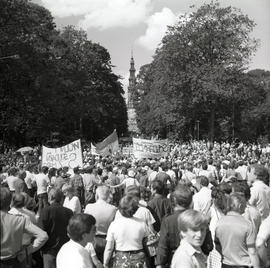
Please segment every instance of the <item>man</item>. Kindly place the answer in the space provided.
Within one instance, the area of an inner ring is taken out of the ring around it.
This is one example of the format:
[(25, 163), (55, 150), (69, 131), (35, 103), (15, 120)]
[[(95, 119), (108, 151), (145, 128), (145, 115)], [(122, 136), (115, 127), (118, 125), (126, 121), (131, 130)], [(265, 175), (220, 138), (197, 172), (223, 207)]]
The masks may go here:
[(178, 185), (172, 195), (172, 198), (175, 206), (173, 214), (163, 218), (161, 225), (159, 242), (157, 250), (157, 267), (166, 267), (170, 265), (173, 254), (179, 245), (180, 241), (180, 236), (178, 228), (177, 219), (180, 214), (184, 211), (191, 207), (192, 199), (192, 193), (189, 187), (182, 185)]
[(188, 162), (185, 166), (185, 169), (182, 176), (182, 180), (183, 180), (188, 184), (192, 183), (194, 185), (196, 182), (196, 176), (194, 172), (193, 171), (193, 167), (192, 163)]
[(97, 228), (95, 239), (96, 244), (96, 248), (95, 248), (97, 256), (102, 263), (103, 261), (103, 255), (106, 244), (106, 237), (108, 229), (111, 223), (114, 219), (117, 208), (114, 206), (107, 203), (110, 194), (110, 190), (109, 187), (105, 186), (99, 186), (96, 190), (96, 202), (92, 204), (88, 204), (85, 209), (84, 213), (93, 215), (95, 217), (96, 221), (96, 230)]
[(164, 190), (165, 186), (164, 185), (161, 181), (157, 180), (154, 180), (151, 186), (151, 190), (153, 198), (149, 201), (148, 206), (153, 209), (156, 214), (157, 215), (159, 220), (159, 224), (161, 224), (163, 217), (170, 214), (172, 209), (172, 206), (170, 200), (166, 198), (166, 197), (164, 194)]
[(42, 229), (47, 232), (49, 238), (48, 240), (41, 250), (43, 257), (44, 268), (56, 268), (56, 256), (58, 252), (64, 243), (66, 243), (69, 239), (66, 232), (69, 220), (74, 215), (70, 209), (63, 207), (63, 203), (64, 197), (63, 193), (60, 189), (52, 188), (48, 194), (48, 198), (50, 205), (42, 210), (39, 219), (39, 223)]
[(70, 240), (62, 246), (56, 258), (57, 268), (90, 268), (94, 267), (87, 250), (85, 247), (89, 242), (93, 242), (96, 229), (95, 226), (96, 221), (94, 217), (90, 215), (84, 214), (75, 214), (70, 220), (67, 229), (68, 235), (70, 238)]
[(38, 206), (39, 204), (38, 210), (38, 214), (40, 214), (41, 209), (47, 206), (48, 206), (48, 200), (47, 187), (48, 187), (50, 183), (48, 175), (48, 167), (44, 166), (43, 166), (40, 173), (34, 176), (33, 181), (34, 182), (36, 183), (37, 188)]
[(71, 177), (70, 182), (70, 183), (73, 187), (75, 191), (75, 193), (78, 197), (80, 201), (81, 204), (84, 204), (84, 188), (83, 179), (81, 175), (79, 173), (79, 167), (75, 167), (73, 170), (74, 174), (75, 175)]
[[(0, 205), (1, 227), (1, 253), (0, 260), (1, 268), (16, 268), (20, 267), (25, 268), (27, 264), (27, 260), (26, 256), (31, 254), (36, 251), (47, 241), (48, 237), (46, 233), (42, 230), (36, 226), (27, 218), (23, 216), (13, 215), (8, 213), (10, 206), (12, 195), (8, 188), (2, 187), (0, 189)], [(23, 234), (28, 234), (34, 237), (31, 244), (24, 248), (23, 245)]]
[(251, 190), (251, 196), (249, 202), (252, 205), (256, 206), (260, 212), (263, 221), (270, 213), (270, 187), (266, 185), (267, 181), (269, 185), (269, 174), (267, 170), (263, 165), (255, 164), (253, 165), (252, 165), (249, 173), (248, 174), (248, 181), (252, 186), (250, 190)]
[(200, 184), (201, 188), (200, 191), (193, 196), (194, 210), (200, 211), (201, 212), (206, 215), (209, 215), (210, 211), (210, 208), (212, 204), (211, 191), (208, 187), (209, 183), (208, 177), (202, 176), (198, 178), (200, 179)]
[(8, 173), (10, 175), (3, 181), (6, 182), (8, 184), (9, 190), (13, 193), (15, 193), (15, 186), (16, 182), (19, 182), (20, 180), (17, 175), (18, 175), (18, 169), (14, 167), (11, 167)]
[(204, 241), (206, 234), (208, 223), (208, 218), (204, 215), (199, 212), (190, 209), (185, 211), (179, 215), (178, 220), (178, 227), (180, 231), (182, 239), (181, 240), (180, 245), (177, 249), (173, 257), (171, 267), (174, 268), (182, 267), (187, 268), (207, 268), (207, 260), (206, 256), (202, 253), (201, 247)]
[(222, 268), (237, 267), (248, 267), (253, 266), (253, 268), (259, 268), (260, 266), (259, 259), (255, 247), (255, 240), (256, 236), (252, 224), (241, 215), (244, 213), (246, 206), (246, 201), (244, 195), (237, 193), (232, 193), (229, 198), (229, 210), (226, 216), (222, 217), (219, 221), (216, 228), (215, 239), (216, 248), (222, 256)]

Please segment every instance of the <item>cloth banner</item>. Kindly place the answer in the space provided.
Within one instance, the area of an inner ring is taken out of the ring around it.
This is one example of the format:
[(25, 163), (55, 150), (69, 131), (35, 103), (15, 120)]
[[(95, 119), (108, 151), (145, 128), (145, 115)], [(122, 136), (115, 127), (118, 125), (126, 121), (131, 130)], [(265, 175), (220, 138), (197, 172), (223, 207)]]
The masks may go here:
[(170, 151), (170, 147), (168, 141), (169, 140), (149, 140), (143, 139), (133, 138), (133, 153), (135, 157), (135, 158), (139, 159), (146, 158), (160, 158), (166, 156), (167, 156)]
[(96, 144), (95, 145), (91, 144), (91, 153), (94, 154), (105, 156), (110, 155), (117, 152), (119, 149), (119, 145), (118, 138), (116, 130), (114, 130), (112, 134), (111, 134), (101, 142)]
[(61, 147), (55, 148), (50, 148), (43, 146), (42, 147), (42, 166), (46, 166), (50, 167), (59, 168), (66, 166), (70, 168), (73, 168), (78, 166), (82, 167), (83, 166), (82, 162), (82, 153), (81, 142), (79, 138), (78, 140), (74, 141), (73, 142)]
[(126, 146), (122, 148), (122, 154), (125, 155), (132, 155), (133, 153), (133, 147), (129, 146)]

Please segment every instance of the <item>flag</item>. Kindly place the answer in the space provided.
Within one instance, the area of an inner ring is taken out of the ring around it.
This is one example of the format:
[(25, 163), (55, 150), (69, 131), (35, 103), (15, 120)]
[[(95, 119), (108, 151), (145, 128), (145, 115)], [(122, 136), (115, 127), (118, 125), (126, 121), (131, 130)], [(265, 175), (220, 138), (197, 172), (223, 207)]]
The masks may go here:
[(93, 150), (95, 146), (95, 150), (96, 154), (98, 154), (104, 156), (110, 155), (118, 151), (119, 150), (119, 146), (117, 133), (115, 129), (112, 134), (111, 134), (101, 142), (96, 144), (93, 148)]

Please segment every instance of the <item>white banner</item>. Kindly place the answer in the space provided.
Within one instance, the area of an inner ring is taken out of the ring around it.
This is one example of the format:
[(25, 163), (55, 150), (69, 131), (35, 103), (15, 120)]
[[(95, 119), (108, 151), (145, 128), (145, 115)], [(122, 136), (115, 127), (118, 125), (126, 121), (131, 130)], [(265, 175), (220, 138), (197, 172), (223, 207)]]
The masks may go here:
[(73, 168), (78, 166), (82, 167), (83, 166), (82, 159), (82, 152), (80, 138), (79, 140), (73, 141), (73, 142), (62, 147), (56, 148), (50, 148), (43, 146), (42, 147), (42, 166), (45, 166), (59, 168), (66, 166), (70, 168)]
[(150, 140), (133, 138), (133, 153), (135, 157), (135, 158), (139, 159), (146, 158), (160, 158), (166, 156), (167, 156), (170, 151), (170, 147), (169, 144), (167, 140)]

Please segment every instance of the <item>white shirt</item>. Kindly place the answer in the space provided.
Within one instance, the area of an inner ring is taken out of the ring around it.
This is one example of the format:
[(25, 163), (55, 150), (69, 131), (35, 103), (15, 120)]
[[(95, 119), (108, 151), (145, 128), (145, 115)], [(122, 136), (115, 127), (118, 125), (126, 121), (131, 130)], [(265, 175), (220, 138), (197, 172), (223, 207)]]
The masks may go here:
[(157, 171), (152, 171), (149, 176), (149, 182), (150, 184), (155, 180), (156, 176), (158, 173)]
[(241, 175), (242, 179), (245, 180), (247, 179), (247, 166), (243, 165), (241, 166), (240, 166), (234, 170), (237, 172)]
[[(133, 217), (141, 220), (148, 226), (150, 226), (155, 223), (155, 220), (150, 211), (150, 210), (144, 207), (139, 207), (135, 214), (134, 213)], [(115, 220), (116, 219), (124, 217), (119, 211), (118, 209), (115, 216)]]
[(210, 189), (206, 187), (202, 187), (200, 191), (198, 193), (194, 194), (193, 198), (194, 206), (194, 210), (200, 211), (201, 212), (205, 214), (205, 215), (209, 215), (210, 211), (212, 197), (211, 199), (211, 191)]
[(15, 182), (20, 180), (18, 177), (14, 176), (8, 176), (5, 181), (7, 182), (8, 186), (10, 191), (15, 191)]
[(73, 196), (70, 200), (69, 197), (66, 197), (64, 201), (63, 206), (72, 210), (74, 214), (82, 213), (81, 212), (81, 205), (78, 197), (77, 196)]
[(129, 178), (125, 178), (121, 183), (123, 186), (124, 184), (126, 188), (130, 186), (136, 185), (138, 187), (140, 186), (139, 182), (134, 178), (128, 177)]
[(262, 217), (262, 219), (264, 219), (268, 217), (270, 213), (270, 187), (269, 187), (261, 181), (260, 180), (256, 180), (250, 189), (251, 193), (251, 196), (249, 202), (252, 206), (253, 205), (257, 207)]
[(35, 181), (37, 185), (37, 192), (38, 196), (40, 194), (47, 193), (47, 188), (50, 182), (48, 176), (45, 174), (41, 173), (34, 175), (33, 181)]
[(70, 241), (64, 244), (61, 248), (57, 255), (56, 262), (56, 267), (59, 268), (91, 268), (93, 267), (90, 261), (89, 254), (87, 250), (83, 246), (76, 242), (70, 239)]
[(115, 249), (121, 251), (128, 251), (139, 250), (143, 248), (142, 243), (143, 238), (147, 236), (147, 228), (145, 224), (142, 220), (133, 217), (131, 218), (123, 217), (119, 217), (112, 222), (108, 230), (107, 236), (106, 240), (111, 242), (114, 241), (115, 243)]
[(24, 180), (26, 184), (28, 189), (32, 189), (32, 182), (34, 178), (34, 176), (31, 172), (27, 171), (26, 172), (26, 176)]

